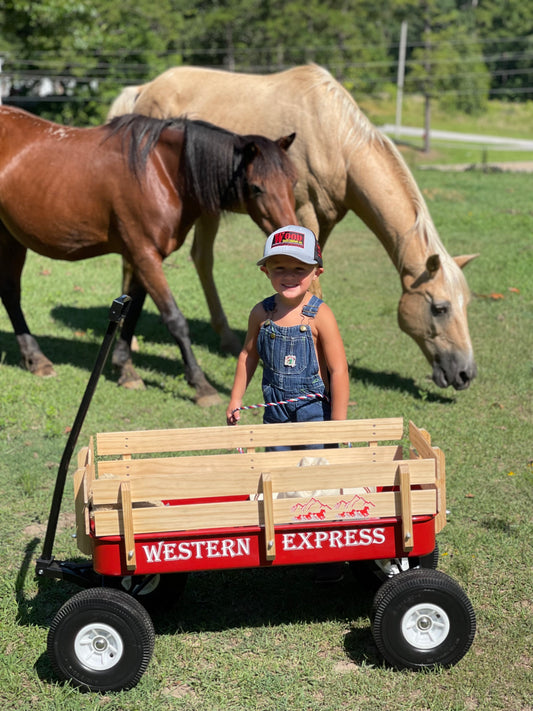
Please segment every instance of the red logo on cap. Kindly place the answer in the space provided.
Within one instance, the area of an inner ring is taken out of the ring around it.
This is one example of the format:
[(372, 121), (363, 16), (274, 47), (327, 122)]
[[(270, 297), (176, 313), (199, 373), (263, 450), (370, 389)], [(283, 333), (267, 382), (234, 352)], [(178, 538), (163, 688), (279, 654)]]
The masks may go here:
[(291, 231), (286, 231), (275, 234), (272, 243), (272, 247), (283, 246), (293, 246), (297, 247), (304, 248), (304, 234), (302, 233)]

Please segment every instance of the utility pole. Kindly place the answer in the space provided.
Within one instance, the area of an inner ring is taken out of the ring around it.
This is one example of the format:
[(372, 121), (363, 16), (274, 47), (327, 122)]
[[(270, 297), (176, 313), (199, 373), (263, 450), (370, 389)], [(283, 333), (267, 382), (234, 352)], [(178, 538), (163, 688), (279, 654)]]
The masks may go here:
[(395, 132), (396, 138), (398, 138), (401, 124), (403, 93), (405, 70), (405, 64), (406, 44), (408, 23), (404, 20), (401, 25), (400, 43), (399, 50), (397, 85), (396, 119), (395, 126)]
[(424, 152), (429, 153), (431, 144), (430, 131), (431, 105), (431, 80), (430, 76), (431, 72), (431, 62), (430, 58), (431, 44), (430, 37), (431, 25), (429, 15), (429, 9), (427, 6), (424, 25), (425, 43), (425, 64), (426, 76), (425, 95), (424, 130)]

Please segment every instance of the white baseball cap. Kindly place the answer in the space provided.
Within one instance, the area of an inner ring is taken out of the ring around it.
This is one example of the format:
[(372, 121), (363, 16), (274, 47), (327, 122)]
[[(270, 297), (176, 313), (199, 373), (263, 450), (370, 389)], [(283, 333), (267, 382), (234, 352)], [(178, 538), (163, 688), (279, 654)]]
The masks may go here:
[(323, 263), (320, 246), (313, 232), (309, 229), (301, 226), (288, 225), (271, 233), (267, 239), (265, 244), (263, 258), (256, 262), (258, 266), (263, 266), (268, 258), (277, 255), (285, 255), (290, 256), (306, 264), (315, 264), (322, 267)]

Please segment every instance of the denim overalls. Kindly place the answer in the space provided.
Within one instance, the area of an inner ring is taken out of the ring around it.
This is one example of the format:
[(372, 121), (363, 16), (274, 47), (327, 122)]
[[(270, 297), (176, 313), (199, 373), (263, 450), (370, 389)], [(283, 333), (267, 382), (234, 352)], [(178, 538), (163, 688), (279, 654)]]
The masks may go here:
[[(266, 402), (276, 402), (311, 393), (326, 395), (324, 382), (319, 374), (319, 367), (311, 327), (308, 323), (290, 327), (278, 326), (268, 318), (260, 329), (257, 341), (257, 350), (263, 362), (263, 378), (262, 383), (263, 395)], [(265, 408), (263, 422), (268, 423), (275, 423), (330, 420), (331, 416), (330, 400), (324, 398), (315, 398)], [(322, 300), (313, 295), (307, 305), (303, 307), (302, 314), (310, 320), (315, 317)], [(275, 308), (275, 296), (270, 296), (261, 303), (267, 314), (272, 313)]]

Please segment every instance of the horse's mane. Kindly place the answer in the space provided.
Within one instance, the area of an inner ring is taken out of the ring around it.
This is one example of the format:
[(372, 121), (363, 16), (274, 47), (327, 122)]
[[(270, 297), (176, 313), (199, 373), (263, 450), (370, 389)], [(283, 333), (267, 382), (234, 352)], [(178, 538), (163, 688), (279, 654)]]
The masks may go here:
[[(342, 139), (342, 146), (347, 153), (358, 150), (365, 146), (377, 146), (391, 161), (396, 172), (412, 200), (416, 216), (415, 223), (397, 246), (398, 269), (401, 270), (409, 242), (413, 239), (419, 239), (423, 248), (424, 260), (431, 254), (439, 253), (444, 270), (445, 277), (452, 288), (458, 281), (465, 282), (462, 272), (447, 251), (440, 238), (429, 213), (426, 203), (419, 188), (403, 158), (393, 142), (372, 124), (349, 93), (327, 70), (317, 65), (311, 64), (308, 68), (314, 70), (306, 74), (309, 91), (317, 89), (327, 94), (327, 102), (338, 123), (339, 133)], [(421, 263), (421, 271), (425, 267)]]
[(109, 132), (107, 138), (118, 133), (123, 137), (123, 151), (127, 150), (130, 169), (138, 176), (145, 170), (148, 158), (166, 128), (184, 132), (184, 149), (187, 192), (189, 196), (197, 201), (206, 211), (217, 214), (243, 202), (249, 188), (246, 178), (246, 147), (253, 141), (258, 150), (254, 155), (254, 172), (259, 178), (266, 177), (274, 171), (289, 171), (293, 165), (288, 161), (284, 162), (284, 151), (276, 150), (273, 142), (262, 136), (242, 136), (201, 120), (191, 120), (184, 117), (160, 119), (138, 114), (127, 114), (113, 118), (106, 126)]
[[(284, 172), (295, 180), (296, 176), (295, 170), (283, 151), (272, 141), (264, 136), (254, 135), (242, 136), (201, 120), (188, 120), (186, 125), (185, 148), (187, 163), (189, 189), (194, 193), (207, 210), (214, 212), (227, 210), (236, 204), (241, 204), (248, 195), (249, 187), (246, 177), (246, 168), (252, 157), (254, 164), (254, 175), (260, 180), (265, 180), (272, 174)], [(255, 145), (253, 156), (249, 151), (251, 144)]]

